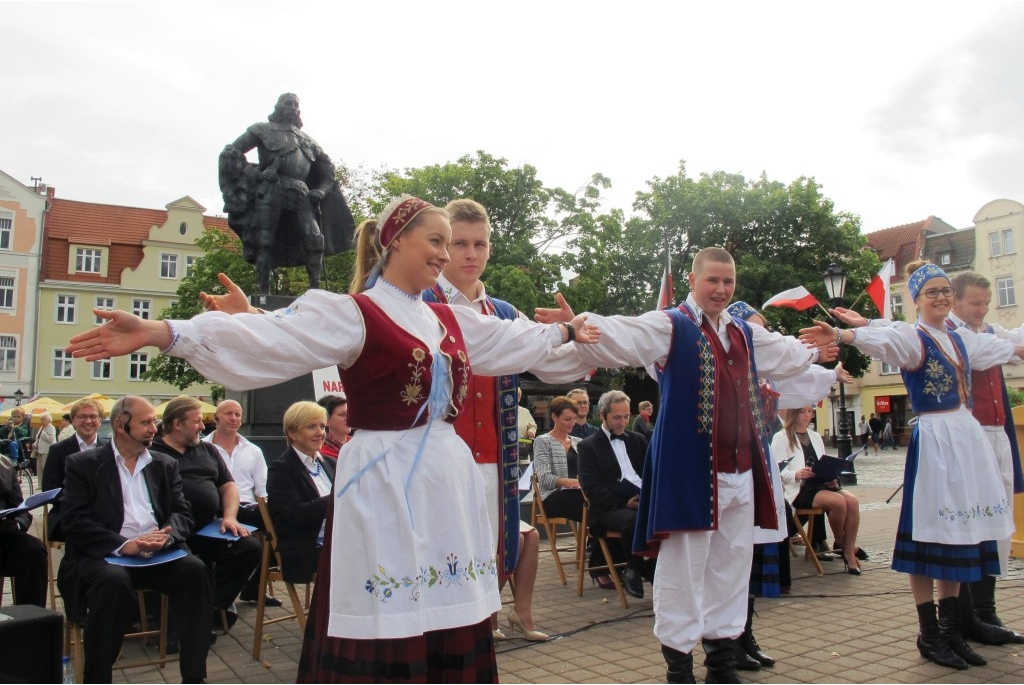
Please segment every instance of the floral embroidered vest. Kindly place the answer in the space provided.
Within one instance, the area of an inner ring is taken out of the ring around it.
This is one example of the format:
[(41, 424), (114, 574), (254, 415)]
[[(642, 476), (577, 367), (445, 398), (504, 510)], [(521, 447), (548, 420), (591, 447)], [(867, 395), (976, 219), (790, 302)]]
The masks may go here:
[[(374, 430), (400, 430), (425, 424), (428, 418), (426, 410), (416, 418), (427, 401), (432, 381), (431, 372), (433, 357), (423, 342), (394, 323), (380, 307), (364, 294), (352, 296), (361, 313), (366, 333), (362, 352), (351, 368), (339, 370), (344, 387), (350, 398), (348, 422), (352, 428)], [(471, 377), (471, 371), (462, 334), (454, 315), (449, 306), (427, 303), (444, 328), (439, 350), (449, 361), (453, 391), (444, 420), (452, 423), (462, 409)]]
[(949, 338), (953, 343), (957, 359), (950, 359), (930, 333), (918, 327), (917, 332), (924, 350), (924, 357), (920, 366), (916, 369), (900, 369), (915, 413), (955, 410), (962, 404), (971, 407), (970, 367), (966, 349), (960, 336), (955, 332), (949, 332)]

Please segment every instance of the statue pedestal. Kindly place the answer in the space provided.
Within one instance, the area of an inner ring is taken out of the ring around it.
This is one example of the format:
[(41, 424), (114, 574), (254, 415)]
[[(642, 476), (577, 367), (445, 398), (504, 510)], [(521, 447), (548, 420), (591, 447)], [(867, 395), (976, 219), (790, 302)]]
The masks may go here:
[[(261, 448), (268, 463), (284, 452), (287, 445), (282, 426), (283, 415), (290, 405), (301, 400), (314, 400), (314, 389), (312, 372), (299, 377), (274, 385), (247, 391), (226, 391), (226, 398), (238, 401), (242, 408), (243, 420), (240, 433)], [(250, 296), (250, 304), (269, 311), (286, 307), (294, 301), (293, 297), (257, 294)]]

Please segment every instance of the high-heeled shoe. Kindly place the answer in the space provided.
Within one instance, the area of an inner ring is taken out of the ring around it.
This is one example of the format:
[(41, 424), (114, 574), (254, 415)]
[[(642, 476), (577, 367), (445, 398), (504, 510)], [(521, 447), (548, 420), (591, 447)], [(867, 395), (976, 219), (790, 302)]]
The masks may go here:
[(504, 640), (508, 638), (500, 629), (496, 628), (492, 630), (492, 638), (497, 641), (498, 640)]
[(528, 630), (513, 608), (509, 613), (507, 618), (510, 629), (510, 635), (514, 637), (514, 632), (516, 627), (523, 632), (525, 639), (529, 641), (545, 641), (551, 638), (546, 634), (536, 630)]
[(852, 575), (859, 576), (861, 575), (861, 569), (858, 567), (860, 566), (851, 568), (847, 559), (843, 556), (844, 567), (847, 573)]

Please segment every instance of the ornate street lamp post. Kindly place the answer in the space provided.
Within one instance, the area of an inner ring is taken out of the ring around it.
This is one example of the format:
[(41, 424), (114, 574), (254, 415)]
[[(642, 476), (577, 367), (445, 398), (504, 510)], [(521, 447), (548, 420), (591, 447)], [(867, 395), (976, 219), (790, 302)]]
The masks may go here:
[(15, 406), (20, 406), (24, 398), (25, 394), (20, 388), (13, 393), (15, 401)]
[[(839, 382), (839, 414), (837, 446), (837, 456), (842, 459), (847, 458), (852, 452), (852, 438), (850, 434), (851, 427), (847, 412), (844, 384)], [(824, 284), (828, 294), (830, 307), (835, 308), (842, 305), (846, 285), (847, 275), (845, 270), (833, 263), (828, 268), (824, 274)], [(851, 461), (847, 471), (841, 474), (840, 482), (845, 485), (856, 485), (857, 479), (853, 463)], [(844, 360), (844, 355), (841, 349), (840, 354), (840, 361)], [(842, 322), (836, 322), (841, 328)]]

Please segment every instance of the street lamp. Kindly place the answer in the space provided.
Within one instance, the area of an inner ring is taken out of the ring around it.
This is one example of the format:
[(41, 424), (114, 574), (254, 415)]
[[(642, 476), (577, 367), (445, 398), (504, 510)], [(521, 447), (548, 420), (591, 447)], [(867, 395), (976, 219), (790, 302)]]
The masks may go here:
[[(835, 308), (841, 306), (846, 286), (847, 276), (845, 270), (833, 263), (828, 268), (823, 276), (825, 287), (828, 294), (830, 307)], [(837, 441), (838, 458), (845, 459), (852, 453), (852, 438), (850, 434), (851, 427), (848, 418), (846, 405), (844, 384), (839, 382), (839, 406), (840, 414), (838, 426), (839, 434)], [(850, 462), (840, 479), (843, 484), (855, 485), (857, 481), (853, 463)], [(843, 353), (840, 349), (840, 361), (843, 361)], [(842, 321), (837, 321), (838, 326), (842, 327)]]
[(15, 401), (15, 406), (20, 406), (24, 398), (25, 394), (20, 388), (13, 393)]

